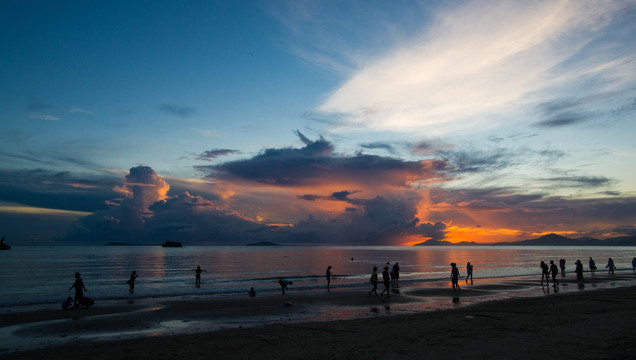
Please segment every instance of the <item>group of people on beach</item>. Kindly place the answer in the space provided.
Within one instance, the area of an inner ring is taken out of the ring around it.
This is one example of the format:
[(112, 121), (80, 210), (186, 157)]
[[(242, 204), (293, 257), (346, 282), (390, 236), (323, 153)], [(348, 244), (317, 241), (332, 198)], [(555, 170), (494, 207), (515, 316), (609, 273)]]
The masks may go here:
[[(377, 291), (379, 279), (377, 266), (373, 267), (370, 280), (373, 286), (368, 295), (383, 296), (385, 292), (388, 299), (391, 292), (398, 293), (400, 270), (399, 265), (396, 261), (389, 272), (390, 261), (383, 267), (382, 278), (384, 288), (378, 295)], [(74, 298), (68, 297), (62, 305), (62, 309), (77, 308), (88, 308), (94, 304), (94, 300), (84, 294), (87, 290), (79, 272), (75, 272), (75, 282), (68, 290), (76, 289)], [(541, 260), (540, 266), (542, 274), (541, 279), (541, 284), (549, 285), (550, 277), (554, 287), (560, 286), (556, 275), (565, 276), (566, 260), (562, 258), (557, 266), (554, 260), (550, 260), (549, 265)], [(460, 291), (459, 280), (460, 274), (458, 266), (454, 261), (451, 265), (451, 281), (453, 292)], [(578, 281), (583, 282), (583, 264), (578, 258), (575, 263), (575, 273)], [(195, 288), (201, 288), (201, 274), (207, 271), (198, 266), (193, 271), (195, 275)], [(134, 295), (135, 281), (139, 275), (133, 270), (127, 282), (129, 286), (129, 293)], [(469, 261), (466, 265), (466, 274), (465, 282), (473, 284), (473, 266)], [(325, 272), (327, 284), (327, 291), (330, 291), (333, 274), (331, 265), (329, 265)], [(282, 295), (285, 295), (285, 291), (294, 282), (280, 278), (278, 282), (281, 287)], [(609, 275), (613, 275), (616, 268), (613, 258), (609, 258), (606, 267)], [(594, 276), (597, 268), (594, 258), (589, 257), (588, 264), (591, 275)], [(632, 271), (636, 274), (636, 256), (632, 260)], [(248, 291), (248, 296), (255, 297), (256, 293), (253, 287)]]
[[(459, 270), (456, 263), (450, 263), (451, 269), (451, 281), (453, 292), (460, 291), (461, 289), (459, 285), (459, 279), (460, 275)], [(473, 265), (469, 262), (467, 262), (466, 269), (467, 275), (464, 282), (468, 283), (469, 278), (472, 286), (473, 282)]]
[[(559, 286), (559, 281), (556, 279), (560, 269), (560, 273), (563, 278), (565, 275), (566, 263), (566, 259), (560, 259), (558, 268), (552, 259), (549, 266), (543, 261), (541, 261), (540, 266), (542, 270), (541, 284), (543, 285), (544, 277), (547, 285), (549, 284), (549, 276), (551, 276), (553, 285), (555, 287)], [(584, 269), (583, 264), (578, 258), (575, 262), (575, 271), (577, 281), (581, 282), (585, 281), (583, 275)], [(605, 268), (608, 269), (608, 275), (614, 275), (616, 268), (614, 260), (610, 257)], [(588, 264), (591, 276), (594, 276), (597, 269), (595, 261), (592, 257), (589, 257)], [(632, 269), (635, 274), (636, 272), (636, 256), (632, 260)]]
[(398, 293), (400, 291), (396, 289), (399, 288), (399, 276), (400, 270), (399, 263), (396, 262), (392, 267), (389, 273), (389, 268), (390, 262), (387, 262), (383, 269), (382, 276), (384, 288), (379, 295), (378, 295), (377, 291), (378, 281), (377, 266), (374, 266), (371, 275), (370, 281), (373, 287), (368, 293), (370, 297), (372, 293), (376, 296), (382, 296), (386, 293), (389, 299), (391, 291)]

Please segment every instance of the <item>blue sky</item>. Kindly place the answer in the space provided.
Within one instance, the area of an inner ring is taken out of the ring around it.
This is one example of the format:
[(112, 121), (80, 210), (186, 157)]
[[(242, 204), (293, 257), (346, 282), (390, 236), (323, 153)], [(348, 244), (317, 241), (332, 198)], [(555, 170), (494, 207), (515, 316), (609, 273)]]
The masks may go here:
[[(21, 243), (89, 242), (115, 238), (151, 242), (163, 237), (179, 238), (196, 243), (243, 243), (249, 240), (307, 243), (411, 244), (427, 240), (476, 241), (521, 240), (552, 232), (574, 237), (591, 236), (602, 238), (636, 234), (636, 139), (636, 1), (394, 1), (244, 1), (184, 2), (160, 1), (17, 1), (0, 3), (0, 173), (0, 233)], [(186, 218), (179, 205), (191, 209)]]

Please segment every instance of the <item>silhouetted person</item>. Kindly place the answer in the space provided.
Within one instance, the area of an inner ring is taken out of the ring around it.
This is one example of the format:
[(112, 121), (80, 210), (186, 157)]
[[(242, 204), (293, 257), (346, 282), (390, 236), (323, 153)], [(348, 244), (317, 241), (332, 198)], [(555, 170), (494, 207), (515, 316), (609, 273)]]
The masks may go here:
[(542, 270), (542, 273), (541, 284), (543, 284), (543, 280), (545, 277), (546, 285), (549, 284), (549, 268), (547, 264), (543, 261), (541, 261), (540, 266)]
[(326, 271), (327, 289), (329, 292), (330, 290), (330, 283), (332, 274), (331, 270), (332, 266), (328, 266)]
[(78, 307), (81, 303), (84, 296), (82, 291), (87, 291), (82, 279), (81, 280), (81, 275), (78, 271), (75, 274), (75, 281), (68, 291), (70, 292), (75, 287), (74, 307)]
[(561, 270), (561, 275), (564, 276), (565, 276), (565, 271), (566, 265), (565, 267), (566, 261), (565, 259), (560, 259), (559, 262), (559, 266)]
[(633, 273), (636, 273), (636, 258), (635, 256), (632, 260)]
[(469, 277), (472, 285), (473, 283), (473, 264), (472, 266), (470, 262), (467, 262), (466, 268), (467, 274), (467, 276), (465, 280), (467, 284)]
[(256, 293), (253, 287), (252, 286), (248, 292), (248, 296), (251, 297), (255, 297), (256, 295)]
[(137, 271), (132, 271), (132, 272), (128, 281), (127, 282), (129, 286), (129, 293), (133, 294), (134, 292), (135, 284), (135, 280), (138, 276), (136, 272)]
[(397, 262), (393, 265), (392, 270), (394, 285), (397, 288), (399, 288), (399, 280), (400, 268), (398, 263)]
[(282, 291), (282, 295), (285, 295), (285, 290), (287, 289), (288, 285), (292, 285), (294, 283), (291, 281), (280, 279), (279, 279), (279, 284), (281, 287)]
[(553, 286), (556, 288), (559, 284), (558, 280), (556, 278), (559, 272), (559, 270), (557, 266), (552, 259), (551, 261), (550, 259), (550, 271), (552, 278)]
[(373, 288), (369, 291), (369, 295), (371, 295), (371, 293), (374, 293), (376, 297), (377, 295), (378, 297), (377, 290), (378, 278), (377, 271), (377, 267), (374, 266), (373, 269), (370, 280), (371, 284), (372, 282)]
[(612, 258), (608, 258), (608, 264), (607, 262), (606, 268), (608, 268), (608, 274), (614, 275), (615, 265), (614, 267), (614, 262)]
[(460, 291), (460, 287), (458, 284), (458, 279), (460, 275), (459, 273), (459, 269), (457, 268), (456, 263), (451, 263), (451, 279), (453, 291)]
[(383, 280), (384, 288), (381, 293), (381, 297), (384, 294), (385, 290), (387, 294), (387, 298), (390, 297), (390, 287), (391, 281), (389, 271), (389, 266), (385, 266), (383, 270), (382, 276)]
[(198, 268), (191, 270), (195, 272), (195, 286), (196, 288), (200, 288), (201, 280), (201, 273), (203, 272), (207, 272), (207, 271), (200, 268), (200, 266), (198, 266), (196, 267)]
[(583, 266), (580, 260), (577, 259), (577, 260), (575, 263), (576, 266), (575, 271), (577, 278), (578, 281), (583, 281)]
[(589, 261), (588, 262), (591, 274), (593, 277), (595, 274), (595, 272), (597, 268), (595, 264), (595, 261), (591, 258), (593, 257), (589, 257)]

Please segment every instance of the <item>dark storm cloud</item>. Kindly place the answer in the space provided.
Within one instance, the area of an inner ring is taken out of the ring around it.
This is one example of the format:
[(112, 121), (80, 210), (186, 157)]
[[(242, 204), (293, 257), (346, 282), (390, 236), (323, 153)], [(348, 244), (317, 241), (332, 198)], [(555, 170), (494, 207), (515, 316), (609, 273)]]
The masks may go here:
[(0, 170), (0, 202), (11, 202), (29, 206), (53, 209), (91, 212), (106, 209), (106, 201), (117, 195), (112, 189), (118, 181), (117, 177), (99, 176), (81, 176), (68, 171), (54, 172), (42, 169), (29, 169), (27, 170)]
[(239, 153), (239, 151), (237, 150), (225, 149), (213, 149), (211, 150), (207, 150), (202, 153), (203, 154), (198, 155), (195, 159), (200, 160), (210, 161), (217, 158), (218, 157), (232, 154)]
[(158, 109), (168, 114), (176, 116), (180, 118), (186, 118), (191, 116), (195, 114), (196, 112), (194, 108), (186, 106), (174, 104), (163, 103), (158, 105)]
[(444, 239), (446, 226), (440, 222), (436, 223), (422, 222), (416, 217), (417, 207), (421, 199), (420, 195), (414, 192), (405, 192), (392, 198), (380, 196), (370, 199), (361, 199), (349, 200), (350, 203), (357, 206), (358, 211), (347, 213), (347, 220), (342, 223), (338, 234), (333, 234), (334, 239), (340, 238), (343, 243), (351, 242), (374, 245), (395, 243), (396, 239), (406, 236), (417, 236), (439, 240)]
[(302, 148), (270, 148), (249, 159), (234, 161), (218, 165), (206, 166), (196, 166), (197, 169), (209, 173), (208, 178), (238, 179), (269, 184), (286, 185), (300, 185), (306, 181), (319, 179), (332, 181), (348, 179), (368, 183), (383, 183), (393, 185), (403, 184), (408, 176), (395, 176), (398, 174), (426, 178), (437, 172), (444, 170), (445, 162), (441, 161), (426, 163), (415, 161), (404, 161), (396, 159), (371, 155), (343, 156), (333, 156), (334, 146), (322, 137), (316, 141), (309, 141), (302, 134), (298, 133), (306, 146)]

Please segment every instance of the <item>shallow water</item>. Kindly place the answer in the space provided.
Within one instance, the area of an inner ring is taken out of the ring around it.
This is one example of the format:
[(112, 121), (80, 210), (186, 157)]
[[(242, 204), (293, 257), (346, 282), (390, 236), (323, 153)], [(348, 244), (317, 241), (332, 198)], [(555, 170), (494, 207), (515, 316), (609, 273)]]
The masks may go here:
[[(613, 257), (619, 272), (631, 272), (631, 260), (636, 254), (636, 249), (629, 247), (362, 247), (215, 247), (198, 246), (177, 248), (141, 246), (58, 246), (54, 247), (16, 247), (0, 253), (0, 311), (7, 311), (16, 306), (34, 304), (61, 304), (65, 298), (73, 293), (68, 291), (74, 280), (73, 273), (81, 272), (89, 295), (98, 302), (119, 299), (202, 295), (211, 296), (244, 296), (250, 287), (254, 287), (257, 293), (273, 294), (280, 291), (278, 279), (283, 278), (293, 281), (293, 291), (310, 291), (326, 287), (325, 270), (330, 265), (335, 276), (331, 283), (333, 288), (352, 288), (366, 285), (373, 267), (377, 266), (380, 273), (385, 264), (399, 262), (401, 284), (409, 286), (448, 281), (451, 261), (458, 263), (461, 275), (465, 275), (465, 265), (469, 260), (474, 266), (474, 278), (483, 280), (540, 275), (539, 262), (566, 258), (567, 273), (573, 273), (575, 260), (580, 259), (587, 269), (587, 259), (591, 256), (595, 258), (599, 273), (603, 272), (608, 257)], [(134, 269), (138, 272), (135, 294), (130, 296), (126, 282)], [(194, 288), (194, 269), (199, 264), (203, 270), (201, 288)]]

